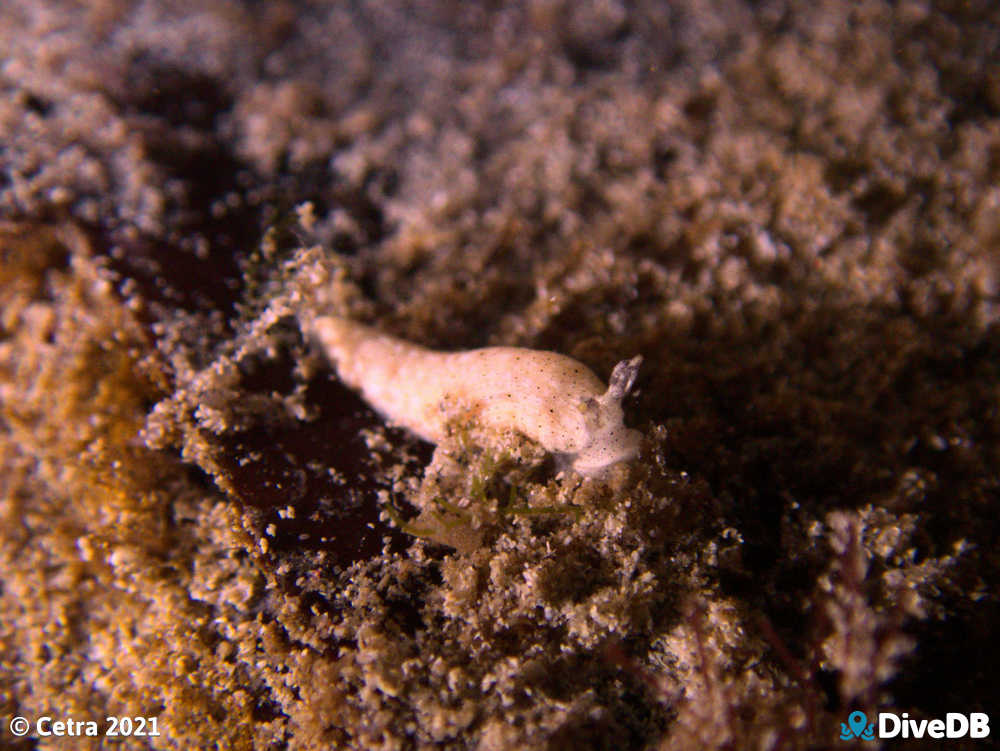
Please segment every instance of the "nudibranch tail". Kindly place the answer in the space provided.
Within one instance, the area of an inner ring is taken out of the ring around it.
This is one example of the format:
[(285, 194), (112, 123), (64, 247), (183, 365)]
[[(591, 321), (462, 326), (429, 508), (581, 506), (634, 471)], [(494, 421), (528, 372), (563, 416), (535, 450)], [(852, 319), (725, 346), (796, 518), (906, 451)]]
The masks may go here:
[(340, 317), (319, 316), (305, 324), (335, 366), (342, 381), (359, 392), (382, 416), (437, 444), (448, 436), (448, 423), (463, 413), (472, 417), (485, 434), (515, 431), (539, 443), (547, 450), (568, 457), (574, 469), (585, 475), (597, 475), (609, 466), (637, 455), (642, 434), (624, 427), (621, 402), (633, 386), (642, 357), (621, 361), (614, 369), (607, 388), (584, 364), (558, 353), (510, 347), (496, 347), (453, 353), (436, 352)]
[(322, 316), (314, 319), (309, 327), (327, 356), (333, 363), (341, 380), (348, 386), (358, 391), (373, 408), (389, 420), (405, 427), (429, 442), (438, 443), (446, 436), (445, 420), (439, 415), (438, 404), (449, 390), (452, 374), (442, 361), (449, 356), (383, 333), (345, 318)]

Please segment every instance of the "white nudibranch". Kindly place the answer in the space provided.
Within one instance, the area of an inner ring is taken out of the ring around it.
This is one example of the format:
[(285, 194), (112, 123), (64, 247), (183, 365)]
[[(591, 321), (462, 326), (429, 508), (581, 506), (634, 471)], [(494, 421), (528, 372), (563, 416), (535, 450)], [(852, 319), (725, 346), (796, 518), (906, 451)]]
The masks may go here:
[(640, 355), (616, 364), (607, 388), (589, 368), (572, 358), (553, 352), (511, 347), (493, 347), (453, 353), (437, 352), (381, 333), (373, 329), (344, 318), (321, 316), (306, 324), (336, 368), (342, 381), (362, 394), (366, 401), (387, 419), (406, 428), (427, 441), (440, 444), (448, 436), (448, 423), (457, 417), (457, 410), (464, 410), (485, 430), (514, 431), (569, 459), (572, 467), (582, 475), (597, 475), (611, 465), (637, 456), (642, 433), (624, 427), (621, 402), (633, 385), (642, 359)]

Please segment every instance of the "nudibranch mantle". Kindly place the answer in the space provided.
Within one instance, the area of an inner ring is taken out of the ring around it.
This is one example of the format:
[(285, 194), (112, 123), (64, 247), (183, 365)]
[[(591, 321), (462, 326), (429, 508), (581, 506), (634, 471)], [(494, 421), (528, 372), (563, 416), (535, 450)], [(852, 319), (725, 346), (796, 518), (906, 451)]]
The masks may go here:
[(589, 476), (601, 474), (607, 467), (638, 455), (642, 433), (624, 427), (621, 403), (635, 381), (642, 359), (640, 355), (616, 364), (607, 388), (589, 368), (572, 358), (553, 352), (511, 347), (493, 347), (460, 352), (438, 352), (404, 341), (342, 317), (320, 316), (312, 319), (307, 327), (335, 366), (342, 381), (362, 394), (366, 401), (389, 421), (403, 426), (422, 438), (438, 445), (448, 437), (448, 423), (457, 417), (456, 410), (466, 411), (483, 429), (501, 431), (512, 430), (537, 442), (547, 450), (567, 458), (578, 473)]

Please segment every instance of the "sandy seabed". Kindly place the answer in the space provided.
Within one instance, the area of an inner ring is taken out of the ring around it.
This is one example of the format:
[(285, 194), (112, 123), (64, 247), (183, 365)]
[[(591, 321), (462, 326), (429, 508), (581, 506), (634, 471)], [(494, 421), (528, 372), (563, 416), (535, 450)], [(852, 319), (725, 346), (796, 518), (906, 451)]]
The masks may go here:
[[(954, 712), (987, 712), (1000, 725), (1000, 610), (1000, 55), (1000, 6), (992, 2), (620, 2), (383, 3), (4, 0), (0, 13), (0, 747), (18, 749), (797, 749), (842, 747), (841, 726), (853, 710), (932, 719)], [(345, 315), (438, 350), (508, 345), (554, 350), (577, 358), (604, 379), (621, 358), (645, 356), (625, 421), (645, 434), (640, 458), (600, 478), (581, 478), (524, 441), (485, 446), (467, 424), (437, 451), (383, 420), (342, 383), (299, 325), (313, 313)], [(124, 739), (10, 736), (10, 717), (88, 720), (156, 716), (159, 735)], [(941, 741), (908, 739), (892, 748), (937, 748)]]

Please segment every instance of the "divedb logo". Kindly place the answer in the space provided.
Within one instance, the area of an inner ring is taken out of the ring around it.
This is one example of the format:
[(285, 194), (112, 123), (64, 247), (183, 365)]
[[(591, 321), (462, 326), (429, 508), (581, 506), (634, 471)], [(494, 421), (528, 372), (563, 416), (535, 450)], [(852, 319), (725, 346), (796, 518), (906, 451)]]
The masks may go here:
[(968, 714), (948, 712), (943, 719), (910, 719), (908, 713), (897, 714), (889, 712), (879, 712), (876, 723), (870, 723), (864, 712), (854, 711), (849, 716), (846, 723), (841, 723), (840, 740), (866, 740), (902, 738), (912, 738), (955, 739), (968, 737), (975, 739), (986, 738), (990, 735), (989, 716), (985, 713), (974, 712)]

